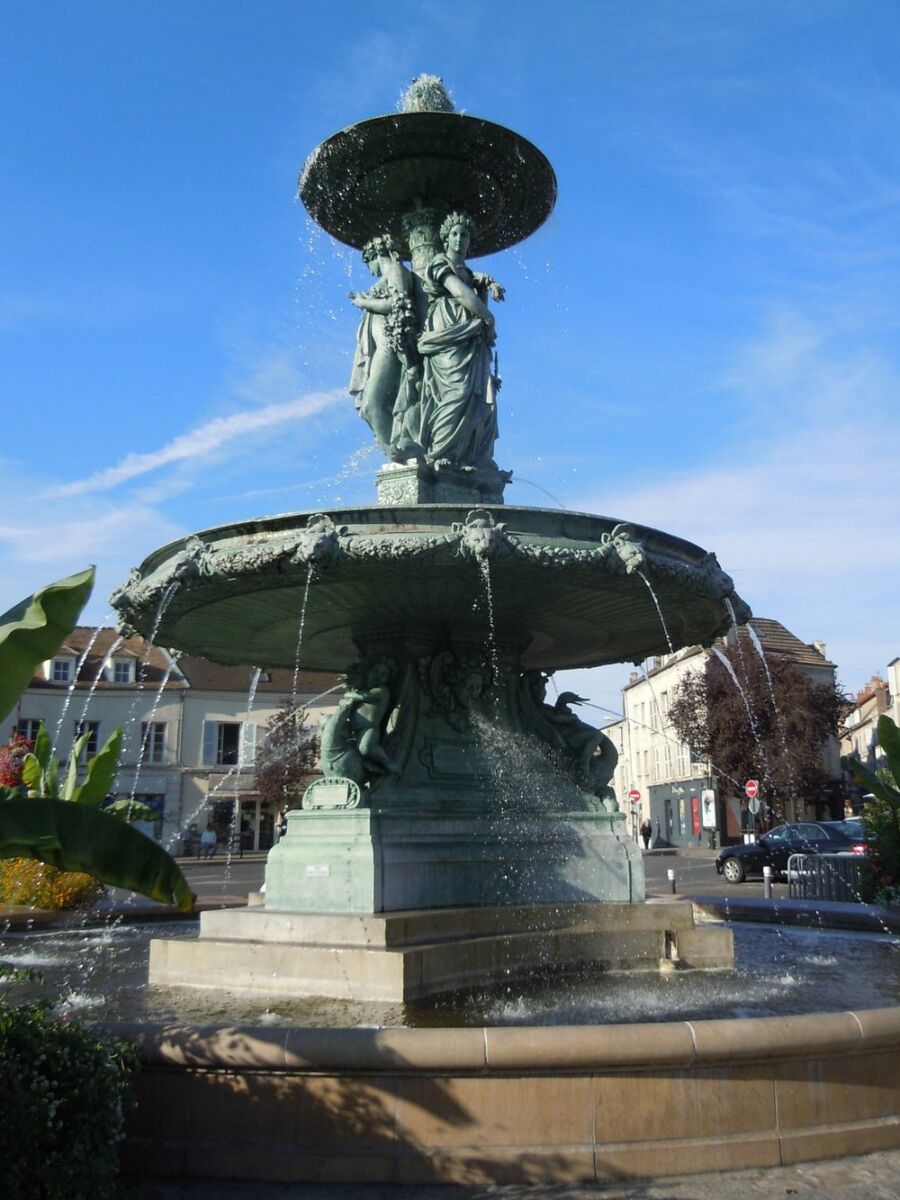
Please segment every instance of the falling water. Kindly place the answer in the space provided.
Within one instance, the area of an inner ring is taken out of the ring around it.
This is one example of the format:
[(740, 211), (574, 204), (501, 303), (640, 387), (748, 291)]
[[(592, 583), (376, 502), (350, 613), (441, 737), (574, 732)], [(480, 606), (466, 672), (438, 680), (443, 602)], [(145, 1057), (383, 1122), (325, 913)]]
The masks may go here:
[(155, 694), (153, 702), (145, 722), (145, 731), (142, 737), (129, 798), (129, 803), (134, 803), (142, 767), (144, 763), (149, 740), (152, 735), (152, 723), (171, 675), (176, 666), (178, 655), (173, 655), (165, 671)]
[[(124, 637), (118, 636), (112, 644), (104, 657), (90, 686), (85, 699), (78, 722), (79, 726), (84, 722), (97, 686), (114, 655), (124, 642)], [(57, 738), (60, 733), (57, 727)]]
[(107, 627), (112, 614), (108, 614), (95, 629), (85, 649), (78, 659), (73, 675), (72, 681), (69, 685), (56, 727), (53, 739), (54, 750), (59, 740), (64, 720), (74, 694), (80, 673), (96, 642), (101, 632)]
[(666, 624), (658, 598), (653, 587), (648, 577), (642, 572), (638, 571), (637, 573), (644, 582), (650, 593), (658, 614), (670, 653), (675, 654), (675, 649)]
[(240, 828), (238, 820), (240, 797), (241, 769), (246, 766), (246, 730), (249, 726), (255, 703), (256, 695), (263, 669), (254, 668), (248, 693), (244, 734), (240, 739), (237, 768), (234, 774), (234, 796), (226, 850), (225, 870), (222, 882), (222, 891), (224, 895), (230, 880), (230, 873), (235, 841), (235, 827)]
[(778, 707), (774, 684), (761, 642), (752, 624), (748, 622), (745, 627), (751, 642), (763, 666), (775, 720), (780, 735), (785, 761), (792, 785), (792, 789), (796, 794), (796, 777), (787, 739), (784, 720)]
[(478, 563), (484, 586), (487, 604), (489, 628), (488, 645), (488, 650), (491, 667), (492, 685), (497, 686), (500, 677), (498, 649), (497, 648), (495, 618), (492, 585), (490, 573), (490, 565), (487, 557), (478, 558)]
[(137, 685), (123, 730), (123, 743), (128, 738), (130, 731), (136, 720), (139, 701), (145, 685), (148, 664), (162, 620), (168, 607), (180, 586), (180, 580), (173, 580), (164, 591), (160, 599), (149, 634), (145, 641), (145, 648), (137, 669)]
[(292, 705), (295, 705), (298, 692), (301, 653), (310, 588), (315, 572), (315, 566), (312, 561), (308, 564), (307, 575), (300, 608), (292, 685), (291, 698)]
[(768, 760), (749, 699), (729, 659), (718, 647), (714, 647), (712, 652), (723, 665), (731, 678), (741, 697), (747, 714), (752, 734), (757, 745), (763, 765), (765, 777), (774, 785)]

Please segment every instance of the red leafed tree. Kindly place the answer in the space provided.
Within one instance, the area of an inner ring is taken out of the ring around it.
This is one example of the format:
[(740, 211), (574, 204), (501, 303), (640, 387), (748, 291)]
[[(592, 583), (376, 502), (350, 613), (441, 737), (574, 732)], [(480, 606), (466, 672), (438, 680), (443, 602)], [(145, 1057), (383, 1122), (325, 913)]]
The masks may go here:
[(688, 674), (676, 688), (669, 716), (679, 738), (691, 746), (697, 759), (707, 759), (739, 786), (751, 778), (759, 781), (760, 795), (776, 819), (784, 819), (787, 799), (818, 801), (835, 789), (839, 781), (829, 770), (825, 751), (835, 735), (847, 701), (838, 687), (815, 683), (784, 655), (770, 654), (767, 661), (771, 686), (763, 662), (742, 637), (740, 645), (731, 645), (722, 649), (742, 687), (746, 703), (725, 664), (713, 654), (707, 658), (704, 669)]
[(288, 698), (268, 722), (266, 739), (257, 751), (255, 766), (256, 784), (262, 799), (271, 803), (276, 811), (299, 804), (300, 796), (315, 770), (318, 757), (318, 739), (316, 731), (308, 725), (308, 711)]
[(21, 734), (14, 734), (8, 744), (0, 746), (0, 786), (15, 788), (21, 787), (22, 782), (22, 765), (25, 755), (33, 750), (33, 743)]

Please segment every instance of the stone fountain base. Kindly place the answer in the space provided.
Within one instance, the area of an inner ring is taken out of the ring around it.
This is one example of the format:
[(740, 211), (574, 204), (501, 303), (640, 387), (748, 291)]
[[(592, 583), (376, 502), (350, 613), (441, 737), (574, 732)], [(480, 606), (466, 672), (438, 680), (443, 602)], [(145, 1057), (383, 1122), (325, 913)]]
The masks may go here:
[(586, 967), (603, 970), (668, 970), (678, 968), (725, 968), (733, 966), (732, 933), (725, 927), (695, 928), (692, 907), (683, 901), (641, 904), (583, 904), (453, 908), (376, 914), (337, 914), (286, 912), (256, 905), (242, 910), (215, 910), (202, 913), (200, 938), (195, 941), (157, 940), (151, 943), (150, 983), (241, 990), (274, 996), (318, 996), (357, 1001), (405, 1002), (459, 989), (490, 986), (513, 978), (549, 972), (563, 973)]
[(644, 900), (643, 863), (637, 846), (625, 836), (623, 814), (602, 812), (553, 813), (540, 816), (442, 813), (433, 809), (399, 812), (358, 809), (290, 812), (287, 835), (270, 851), (266, 869), (267, 906), (294, 912), (372, 913), (455, 907), (539, 904), (603, 901), (634, 903)]

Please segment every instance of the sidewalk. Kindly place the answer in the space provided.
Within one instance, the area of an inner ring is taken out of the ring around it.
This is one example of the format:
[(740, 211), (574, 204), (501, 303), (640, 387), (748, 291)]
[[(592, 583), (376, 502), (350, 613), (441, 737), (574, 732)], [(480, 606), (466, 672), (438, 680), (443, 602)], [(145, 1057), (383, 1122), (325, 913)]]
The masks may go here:
[(665, 1178), (648, 1181), (496, 1187), (422, 1186), (327, 1184), (288, 1184), (192, 1181), (123, 1182), (122, 1200), (596, 1200), (772, 1200), (792, 1196), (808, 1200), (898, 1200), (900, 1196), (900, 1149), (854, 1158), (784, 1167)]

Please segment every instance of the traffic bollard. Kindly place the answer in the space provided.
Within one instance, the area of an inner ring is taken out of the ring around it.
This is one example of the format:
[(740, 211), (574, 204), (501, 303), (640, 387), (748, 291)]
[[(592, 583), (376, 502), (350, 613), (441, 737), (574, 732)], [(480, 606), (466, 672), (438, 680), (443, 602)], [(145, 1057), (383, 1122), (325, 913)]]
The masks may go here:
[(773, 868), (767, 865), (763, 867), (764, 893), (764, 897), (767, 899), (772, 899)]
[(669, 886), (671, 894), (676, 894), (676, 874), (675, 870), (671, 868), (667, 870), (667, 877), (669, 882)]

